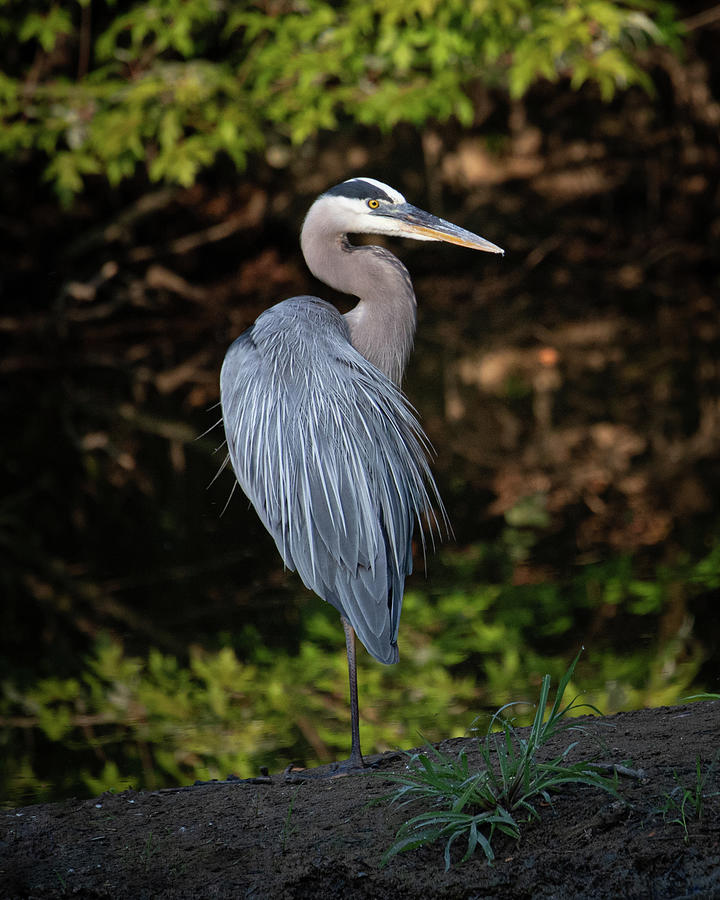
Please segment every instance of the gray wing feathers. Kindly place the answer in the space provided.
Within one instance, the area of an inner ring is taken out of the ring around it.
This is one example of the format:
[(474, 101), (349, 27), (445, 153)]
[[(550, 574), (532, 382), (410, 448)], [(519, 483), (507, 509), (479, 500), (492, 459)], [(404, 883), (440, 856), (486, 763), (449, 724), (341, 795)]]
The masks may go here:
[(412, 535), (415, 524), (424, 517), (437, 524), (432, 505), (443, 511), (426, 459), (426, 440), (409, 406), (393, 384), (351, 346), (345, 322), (334, 307), (316, 298), (299, 297), (270, 308), (229, 348), (221, 374), (221, 398), (230, 458), (239, 481), (277, 545), (287, 567), (297, 570), (304, 583), (348, 618), (366, 649), (382, 663), (397, 661), (397, 636), (405, 577), (412, 569)]

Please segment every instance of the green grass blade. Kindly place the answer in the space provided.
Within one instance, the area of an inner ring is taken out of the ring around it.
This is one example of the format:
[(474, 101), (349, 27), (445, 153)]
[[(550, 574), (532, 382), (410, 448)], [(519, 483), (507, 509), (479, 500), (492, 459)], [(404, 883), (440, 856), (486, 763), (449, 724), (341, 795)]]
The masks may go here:
[[(538, 798), (551, 803), (551, 793), (570, 783), (601, 789), (618, 798), (616, 774), (612, 780), (592, 769), (589, 761), (569, 762), (570, 755), (578, 746), (578, 739), (569, 743), (550, 762), (538, 762), (537, 751), (551, 738), (568, 729), (581, 734), (583, 730), (564, 718), (580, 706), (575, 699), (563, 707), (563, 698), (580, 657), (580, 650), (560, 680), (550, 711), (546, 717), (551, 685), (550, 675), (543, 676), (535, 713), (527, 737), (523, 737), (508, 718), (501, 721), (502, 713), (514, 704), (506, 704), (491, 717), (485, 736), (477, 746), (482, 766), (472, 774), (464, 747), (455, 758), (429, 745), (427, 752), (416, 754), (410, 760), (408, 772), (390, 778), (400, 785), (390, 801), (403, 804), (420, 801), (431, 807), (403, 823), (397, 831), (393, 845), (383, 857), (383, 864), (398, 853), (428, 845), (440, 839), (446, 840), (443, 853), (446, 869), (451, 865), (451, 851), (456, 840), (465, 836), (468, 845), (461, 860), (466, 861), (480, 847), (489, 863), (496, 857), (492, 843), (497, 833), (517, 840), (520, 836), (520, 827), (512, 811), (519, 810), (534, 818), (540, 818), (535, 803)], [(697, 783), (700, 798), (689, 795), (694, 806), (702, 805), (704, 784), (698, 761)], [(687, 799), (683, 797), (681, 816)], [(499, 725), (500, 734), (493, 730)]]

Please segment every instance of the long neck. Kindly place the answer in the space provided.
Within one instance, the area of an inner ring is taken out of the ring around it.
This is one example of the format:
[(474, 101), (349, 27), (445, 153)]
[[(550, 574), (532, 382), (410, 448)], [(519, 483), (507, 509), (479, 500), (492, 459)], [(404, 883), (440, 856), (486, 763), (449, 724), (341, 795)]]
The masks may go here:
[(359, 302), (345, 317), (353, 346), (395, 383), (399, 385), (412, 347), (416, 323), (416, 300), (408, 272), (404, 265), (388, 251), (380, 247), (352, 245), (344, 234), (323, 226), (320, 216), (312, 216), (312, 208), (301, 231), (301, 247), (309, 268), (315, 276), (335, 289), (359, 297)]

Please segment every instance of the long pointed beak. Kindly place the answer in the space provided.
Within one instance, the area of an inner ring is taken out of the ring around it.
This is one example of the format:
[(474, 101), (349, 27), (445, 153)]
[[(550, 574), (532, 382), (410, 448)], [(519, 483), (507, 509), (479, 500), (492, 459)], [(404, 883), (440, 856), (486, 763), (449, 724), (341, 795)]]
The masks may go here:
[(471, 232), (413, 206), (408, 203), (396, 206), (391, 210), (383, 209), (383, 215), (392, 217), (397, 223), (402, 234), (407, 237), (422, 240), (433, 240), (447, 242), (482, 251), (504, 255), (503, 249), (487, 240)]

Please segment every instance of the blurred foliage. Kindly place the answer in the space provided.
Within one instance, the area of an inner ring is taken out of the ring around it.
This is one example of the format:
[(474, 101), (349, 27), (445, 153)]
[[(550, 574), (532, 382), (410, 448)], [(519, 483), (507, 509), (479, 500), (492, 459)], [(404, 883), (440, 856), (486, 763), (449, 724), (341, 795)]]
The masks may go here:
[[(83, 189), (85, 171), (117, 182), (146, 168), (152, 178), (186, 182), (222, 153), (243, 165), (244, 155), (263, 150), (275, 166), (319, 128), (361, 122), (389, 129), (397, 122), (482, 114), (484, 90), (523, 92), (520, 61), (545, 54), (547, 72), (533, 62), (523, 77), (592, 78), (607, 95), (625, 82), (601, 50), (612, 43), (609, 9), (622, 18), (614, 49), (636, 66), (635, 46), (674, 35), (666, 10), (603, 4), (433, 4), (373, 7), (359, 38), (360, 6), (268, 4), (237, 8), (202, 3), (49, 5), (0, 1), (2, 149), (7, 159), (35, 161), (4, 185), (10, 197), (0, 291), (18, 312), (0, 322), (17, 346), (4, 360), (3, 420), (9, 424), (0, 472), (6, 479), (0, 514), (3, 627), (0, 633), (0, 797), (15, 802), (130, 785), (151, 786), (344, 756), (350, 743), (342, 632), (333, 610), (292, 587), (263, 528), (237, 497), (219, 525), (231, 479), (205, 491), (220, 462), (215, 432), (196, 442), (211, 422), (221, 353), (261, 307), (304, 287), (299, 270), (283, 263), (297, 252), (295, 227), (322, 163), (310, 147), (293, 151), (301, 177), (289, 186), (256, 165), (241, 187), (158, 191), (117, 212), (124, 192), (98, 195), (59, 218), (35, 187), (39, 152), (64, 199)], [(417, 338), (432, 348), (414, 362), (410, 390), (441, 453), (435, 465), (462, 549), (440, 553), (432, 562), (432, 587), (409, 593), (401, 628), (401, 665), (387, 669), (363, 657), (361, 672), (362, 729), (367, 751), (461, 734), (479, 711), (534, 694), (544, 672), (559, 678), (582, 640), (586, 645), (576, 687), (605, 711), (680, 700), (689, 689), (717, 688), (716, 597), (720, 581), (720, 544), (710, 545), (718, 493), (717, 210), (716, 62), (712, 68), (663, 55), (658, 103), (635, 91), (602, 109), (594, 92), (543, 91), (503, 107), (527, 118), (496, 139), (498, 188), (491, 211), (518, 260), (498, 275), (442, 281), (422, 255), (412, 262), (424, 321)], [(463, 383), (461, 418), (450, 420), (444, 390), (458, 375), (457, 355), (510, 349), (501, 388)], [(483, 168), (479, 180), (464, 182), (456, 130), (449, 127), (438, 168), (443, 186), (473, 202), (487, 178), (486, 141), (465, 136)], [(373, 166), (422, 172), (423, 161), (398, 128), (391, 140), (373, 145)], [(216, 226), (252, 204), (255, 209), (230, 241), (218, 241)], [(558, 346), (557, 387), (537, 379), (552, 366), (535, 351)], [(581, 38), (567, 28), (553, 45), (547, 31), (575, 15)], [(431, 55), (454, 40), (459, 58), (442, 67)], [(348, 140), (331, 142), (338, 172), (348, 165)], [(545, 420), (537, 402), (542, 389), (554, 406)], [(404, 69), (394, 55), (405, 41), (410, 60)], [(647, 83), (639, 67), (624, 80)]]
[[(46, 677), (25, 689), (7, 680), (0, 695), (1, 797), (11, 804), (80, 792), (92, 793), (131, 786), (149, 788), (199, 779), (222, 778), (233, 772), (249, 777), (264, 764), (275, 770), (294, 760), (311, 764), (345, 756), (349, 739), (346, 662), (336, 613), (320, 603), (300, 622), (301, 638), (296, 650), (267, 649), (250, 628), (216, 651), (192, 647), (187, 662), (152, 648), (145, 656), (128, 655), (120, 641), (107, 637), (99, 641), (77, 677)], [(657, 621), (714, 584), (720, 567), (719, 541), (701, 560), (685, 560), (640, 577), (629, 558), (585, 566), (563, 582), (537, 584), (477, 583), (469, 561), (493, 550), (476, 547), (469, 552), (445, 551), (445, 566), (454, 573), (455, 590), (408, 593), (403, 616), (400, 665), (389, 667), (361, 662), (361, 727), (365, 751), (416, 745), (422, 741), (462, 735), (475, 717), (502, 704), (525, 699), (546, 671), (559, 679), (577, 645), (577, 621), (586, 617), (586, 652), (571, 689), (604, 712), (674, 703), (692, 688), (707, 651), (685, 626), (664, 634)], [(655, 637), (626, 654), (597, 637), (596, 621), (610, 614), (625, 618), (637, 634), (639, 618)], [(553, 654), (534, 649), (548, 646), (548, 638), (558, 642)]]
[(228, 0), (151, 0), (131, 6), (85, 0), (65, 4), (44, 0), (0, 2), (0, 50), (4, 71), (0, 76), (0, 154), (14, 159), (33, 149), (47, 158), (46, 176), (66, 203), (83, 188), (85, 175), (104, 175), (114, 186), (145, 165), (149, 178), (188, 185), (222, 153), (243, 169), (249, 154), (268, 148), (279, 160), (288, 144), (300, 144), (324, 129), (336, 129), (349, 121), (388, 130), (401, 121), (419, 125), (431, 118), (442, 122), (455, 115), (466, 126), (475, 120), (474, 88), (494, 86), (519, 98), (536, 80), (569, 77), (574, 89), (589, 81), (597, 84), (604, 99), (631, 83), (651, 87), (639, 60), (639, 51), (654, 43), (675, 43), (679, 31), (670, 5), (644, 0), (619, 3), (608, 0), (405, 0), (398, 2), (295, 0), (288, 2), (233, 3)]

